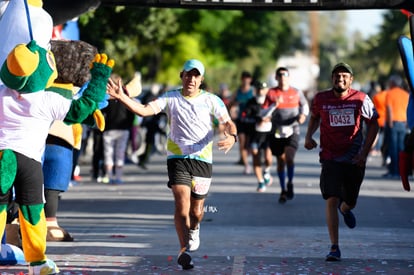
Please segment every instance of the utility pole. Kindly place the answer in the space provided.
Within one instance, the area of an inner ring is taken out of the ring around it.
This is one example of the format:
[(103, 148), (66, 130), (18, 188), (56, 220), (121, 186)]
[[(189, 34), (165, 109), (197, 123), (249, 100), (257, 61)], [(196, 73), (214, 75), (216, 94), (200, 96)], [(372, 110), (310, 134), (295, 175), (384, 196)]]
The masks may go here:
[(311, 44), (311, 54), (314, 59), (316, 64), (319, 64), (319, 24), (318, 11), (309, 11), (309, 25)]

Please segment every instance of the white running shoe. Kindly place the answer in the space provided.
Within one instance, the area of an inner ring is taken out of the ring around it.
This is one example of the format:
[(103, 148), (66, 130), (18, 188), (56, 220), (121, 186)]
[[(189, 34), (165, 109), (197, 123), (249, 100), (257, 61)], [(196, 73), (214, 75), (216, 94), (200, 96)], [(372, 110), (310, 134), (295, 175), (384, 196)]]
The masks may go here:
[(189, 236), (188, 251), (193, 252), (191, 251), (195, 251), (199, 248), (200, 244), (200, 239), (199, 235), (200, 231), (200, 225), (198, 225), (198, 228), (193, 230), (191, 228), (189, 231)]
[(58, 274), (59, 272), (59, 270), (57, 266), (52, 260), (48, 259), (47, 259), (45, 263), (41, 265), (33, 266), (29, 266), (29, 275), (47, 275)]
[(265, 192), (266, 190), (266, 186), (264, 182), (260, 182), (258, 183), (257, 192)]
[(273, 178), (269, 172), (265, 172), (263, 175), (264, 181), (266, 186), (271, 186), (273, 182)]

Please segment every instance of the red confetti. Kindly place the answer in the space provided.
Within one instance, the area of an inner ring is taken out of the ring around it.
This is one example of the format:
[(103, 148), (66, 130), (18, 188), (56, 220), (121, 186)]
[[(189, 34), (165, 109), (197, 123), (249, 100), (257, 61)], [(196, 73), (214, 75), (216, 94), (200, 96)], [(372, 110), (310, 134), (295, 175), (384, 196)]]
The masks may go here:
[(110, 238), (126, 238), (126, 236), (124, 235), (111, 235)]
[(208, 259), (208, 255), (204, 255), (203, 257), (204, 259)]
[(173, 260), (173, 257), (172, 256), (168, 256), (167, 258), (167, 262), (168, 260), (169, 262)]
[(370, 267), (365, 267), (365, 271), (370, 272), (372, 271), (372, 268)]

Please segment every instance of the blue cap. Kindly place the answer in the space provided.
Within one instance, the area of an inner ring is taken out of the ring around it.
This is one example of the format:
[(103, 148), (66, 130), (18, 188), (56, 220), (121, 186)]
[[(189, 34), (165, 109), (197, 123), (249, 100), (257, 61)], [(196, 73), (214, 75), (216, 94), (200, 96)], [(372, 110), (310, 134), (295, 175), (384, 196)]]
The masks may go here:
[(193, 70), (191, 69), (197, 69), (201, 76), (203, 76), (205, 71), (204, 65), (198, 60), (194, 59), (191, 59), (186, 61), (183, 67), (183, 71), (187, 71), (186, 72)]

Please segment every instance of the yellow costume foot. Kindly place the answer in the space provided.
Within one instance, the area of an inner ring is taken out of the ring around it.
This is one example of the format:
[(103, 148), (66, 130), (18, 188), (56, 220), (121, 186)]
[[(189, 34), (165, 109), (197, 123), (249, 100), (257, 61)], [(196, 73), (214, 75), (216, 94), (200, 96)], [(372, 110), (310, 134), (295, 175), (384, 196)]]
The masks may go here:
[(46, 262), (40, 265), (34, 266), (29, 266), (29, 275), (49, 275), (58, 274), (59, 272), (59, 270), (57, 266), (52, 260), (48, 259), (47, 258)]

